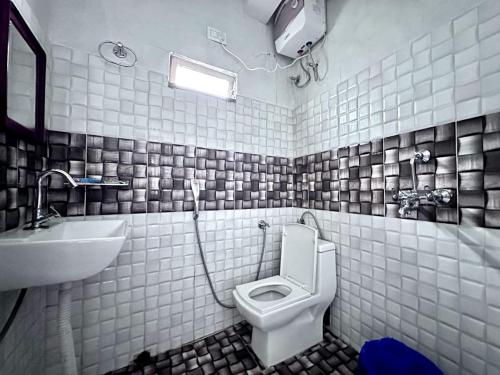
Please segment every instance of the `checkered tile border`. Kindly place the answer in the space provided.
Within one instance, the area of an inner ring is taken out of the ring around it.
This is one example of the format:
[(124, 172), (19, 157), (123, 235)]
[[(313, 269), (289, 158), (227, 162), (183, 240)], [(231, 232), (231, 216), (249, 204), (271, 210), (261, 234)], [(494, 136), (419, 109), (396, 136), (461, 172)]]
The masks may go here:
[(500, 228), (500, 114), (495, 114), (458, 122), (457, 127), (457, 148), (458, 154), (457, 159), (458, 173), (459, 207), (460, 223), (467, 225)]
[(417, 163), (417, 189), (449, 188), (455, 193), (452, 203), (446, 206), (437, 206), (423, 202), (418, 212), (412, 212), (412, 219), (428, 221), (500, 228), (500, 114), (494, 114), (407, 133), (293, 159), (189, 146), (49, 131), (46, 145), (42, 146), (31, 144), (6, 134), (0, 134), (0, 231), (13, 228), (31, 218), (36, 173), (47, 168), (60, 168), (77, 177), (97, 177), (116, 178), (130, 182), (129, 186), (121, 188), (103, 188), (67, 189), (61, 177), (53, 176), (49, 181), (45, 199), (65, 216), (158, 212), (191, 211), (194, 205), (190, 182), (193, 177), (202, 180), (200, 209), (212, 210), (287, 207), (291, 206), (378, 216), (399, 217), (399, 204), (392, 199), (392, 189), (412, 189), (410, 159), (413, 152), (424, 148), (430, 150), (432, 157), (428, 164)]

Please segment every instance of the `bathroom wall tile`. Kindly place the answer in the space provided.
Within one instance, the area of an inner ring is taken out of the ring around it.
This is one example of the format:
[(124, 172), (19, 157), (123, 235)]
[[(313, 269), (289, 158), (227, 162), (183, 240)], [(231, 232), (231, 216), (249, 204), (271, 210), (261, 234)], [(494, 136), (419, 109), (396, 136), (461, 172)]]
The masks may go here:
[(147, 200), (146, 194), (147, 188), (147, 142), (108, 137), (93, 136), (89, 135), (87, 139), (87, 176), (107, 180), (118, 180), (128, 182), (128, 187), (91, 187), (87, 188), (87, 215), (142, 213), (146, 212)]
[(394, 191), (401, 190), (409, 190), (413, 188), (410, 160), (414, 152), (424, 149), (431, 151), (431, 160), (427, 163), (416, 163), (417, 189), (422, 192), (428, 189), (437, 189), (442, 188), (451, 189), (454, 198), (451, 203), (445, 206), (435, 205), (421, 200), (419, 210), (410, 212), (408, 218), (430, 221), (457, 223), (456, 200), (456, 171), (455, 124), (448, 124), (414, 132), (399, 135), (384, 139), (384, 154), (386, 215), (390, 217), (399, 217), (399, 205), (393, 198)]
[(234, 169), (235, 193), (235, 209), (265, 208), (267, 203), (266, 196), (266, 159), (264, 155), (241, 153), (234, 153), (235, 164)]
[[(60, 169), (66, 171), (73, 177), (86, 177), (85, 165), (86, 161), (86, 139), (85, 135), (50, 131), (47, 136), (48, 158), (48, 163), (47, 167), (50, 169)], [(57, 174), (49, 177), (47, 201), (51, 205), (62, 215), (67, 216), (76, 216), (83, 215), (85, 211), (85, 190), (81, 188), (68, 189), (65, 179)]]
[(161, 169), (160, 167), (161, 159), (162, 143), (148, 142), (147, 145), (148, 160), (147, 175), (148, 173), (147, 198), (148, 203), (147, 206), (147, 213), (155, 213), (160, 212), (160, 200), (162, 191), (160, 187), (160, 180)]
[(160, 200), (160, 212), (171, 211), (178, 211), (193, 210), (194, 204), (190, 182), (195, 176), (195, 170), (196, 160), (195, 147), (190, 146), (166, 144), (162, 144), (160, 160), (160, 186), (162, 190)]
[(0, 227), (2, 231), (14, 228), (31, 220), (34, 200), (34, 189), (36, 182), (36, 173), (46, 167), (46, 151), (44, 147), (20, 140), (10, 135), (2, 133), (0, 136), (0, 161), (1, 165), (0, 172)]
[(293, 158), (286, 158), (272, 157), (268, 156), (266, 159), (266, 186), (267, 186), (266, 190), (267, 208), (292, 207), (294, 199), (294, 186), (293, 163)]
[[(338, 168), (339, 190), (339, 212), (349, 212), (349, 203), (350, 199), (349, 188), (349, 180), (351, 175), (351, 171), (349, 165), (349, 161), (350, 147), (343, 147), (338, 149)], [(355, 175), (356, 170), (353, 170), (353, 177), (357, 177)], [(357, 150), (354, 148), (353, 153)]]
[[(370, 189), (363, 190), (367, 192), (371, 191), (371, 214), (377, 216), (383, 216), (385, 211), (384, 204), (384, 185), (383, 148), (383, 141), (381, 139), (370, 142), (370, 150), (368, 155), (368, 145), (366, 145), (367, 154), (364, 154), (364, 158), (370, 159), (371, 166), (370, 187)], [(366, 194), (366, 200), (368, 203), (369, 199), (367, 193), (363, 193)], [(368, 173), (368, 168), (366, 168), (366, 172)]]
[[(315, 194), (316, 202), (320, 198), (323, 204), (319, 208), (317, 203), (315, 203), (314, 207), (326, 210), (339, 211), (340, 209), (340, 192), (339, 169), (339, 162), (337, 150), (331, 150), (320, 154), (321, 165), (315, 164), (314, 170), (320, 172), (321, 172), (320, 179), (315, 179), (315, 187), (317, 187)], [(318, 167), (322, 168), (318, 171)]]
[(200, 209), (205, 210), (215, 210), (234, 209), (235, 205), (235, 155), (232, 151), (227, 151), (211, 149), (196, 148), (196, 168), (195, 177), (204, 183), (204, 187), (200, 193)]
[(308, 180), (308, 176), (307, 155), (302, 157), (298, 157), (294, 159), (294, 169), (293, 173), (295, 194), (295, 207), (309, 208)]
[(460, 223), (465, 225), (482, 226), (493, 228), (499, 228), (497, 197), (497, 193), (499, 174), (496, 165), (498, 165), (497, 155), (500, 145), (497, 140), (500, 129), (500, 123), (498, 114), (494, 114), (461, 121), (457, 123), (458, 151), (459, 199)]

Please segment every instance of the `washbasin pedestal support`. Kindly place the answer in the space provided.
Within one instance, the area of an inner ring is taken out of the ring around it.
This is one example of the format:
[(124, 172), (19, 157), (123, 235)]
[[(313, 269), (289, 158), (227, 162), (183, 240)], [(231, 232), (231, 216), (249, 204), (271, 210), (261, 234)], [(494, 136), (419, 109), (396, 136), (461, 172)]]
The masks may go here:
[(58, 303), (58, 330), (60, 342), (60, 351), (63, 370), (63, 375), (77, 375), (77, 369), (73, 335), (71, 323), (72, 283), (70, 282), (59, 284)]

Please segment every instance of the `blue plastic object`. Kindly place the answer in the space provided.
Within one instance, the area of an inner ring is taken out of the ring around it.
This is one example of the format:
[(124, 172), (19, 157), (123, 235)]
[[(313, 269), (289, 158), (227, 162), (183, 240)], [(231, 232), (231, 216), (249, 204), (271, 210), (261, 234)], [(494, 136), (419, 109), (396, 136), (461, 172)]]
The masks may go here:
[(360, 352), (358, 363), (358, 370), (360, 375), (443, 375), (443, 372), (431, 361), (423, 355), (407, 346), (400, 341), (390, 338), (384, 338), (365, 342)]

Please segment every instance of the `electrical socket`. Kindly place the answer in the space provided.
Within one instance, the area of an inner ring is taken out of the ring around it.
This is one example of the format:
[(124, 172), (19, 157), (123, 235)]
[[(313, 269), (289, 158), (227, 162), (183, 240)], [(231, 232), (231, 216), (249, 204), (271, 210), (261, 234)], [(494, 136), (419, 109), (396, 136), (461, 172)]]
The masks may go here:
[(208, 39), (224, 45), (228, 44), (227, 43), (227, 37), (226, 33), (210, 26), (207, 26), (207, 35)]

